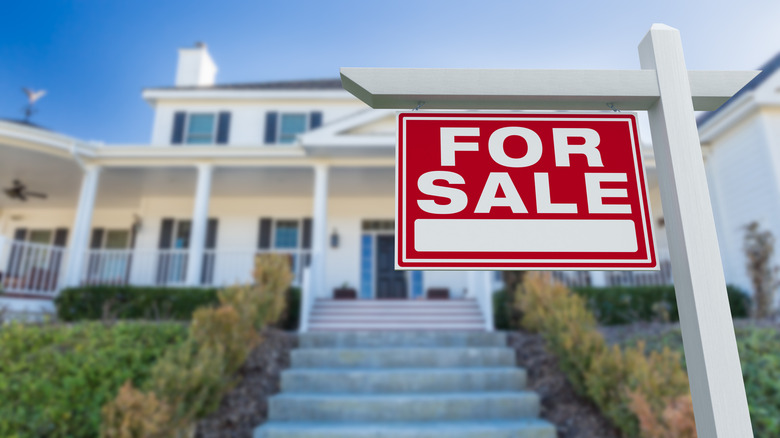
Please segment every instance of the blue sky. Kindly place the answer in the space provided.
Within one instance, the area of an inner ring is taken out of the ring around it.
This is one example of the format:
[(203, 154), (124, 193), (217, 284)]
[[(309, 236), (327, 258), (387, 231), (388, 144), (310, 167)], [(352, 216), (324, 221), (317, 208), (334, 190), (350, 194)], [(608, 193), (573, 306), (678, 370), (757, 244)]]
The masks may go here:
[(676, 27), (681, 31), (689, 69), (754, 69), (780, 50), (780, 3), (776, 0), (709, 1), (657, 0), (651, 2), (613, 1), (405, 1), (210, 1), (135, 1), (7, 2), (0, 17), (0, 118), (19, 118), (25, 101), (21, 86), (48, 90), (33, 121), (48, 128), (87, 140), (99, 140), (111, 143), (148, 143), (151, 132), (152, 109), (139, 97), (144, 87), (173, 85), (177, 48), (205, 40), (219, 68), (218, 83), (311, 78), (337, 78), (340, 66), (383, 67), (562, 68), (638, 68), (637, 45), (652, 23), (660, 22)]

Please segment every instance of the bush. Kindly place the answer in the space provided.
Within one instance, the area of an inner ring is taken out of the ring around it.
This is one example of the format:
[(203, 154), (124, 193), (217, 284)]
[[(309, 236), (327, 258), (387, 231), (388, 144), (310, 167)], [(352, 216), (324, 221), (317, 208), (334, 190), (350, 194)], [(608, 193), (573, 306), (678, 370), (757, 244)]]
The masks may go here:
[(507, 303), (507, 295), (506, 290), (502, 289), (503, 290), (496, 291), (493, 295), (493, 300), (494, 326), (496, 330), (509, 330), (513, 328), (510, 325), (509, 307)]
[(752, 329), (741, 329), (736, 332), (743, 375), (755, 437), (780, 437), (780, 333), (775, 329), (766, 329), (754, 328)]
[[(674, 288), (670, 285), (660, 286), (614, 287), (601, 288), (589, 287), (576, 288), (572, 290), (587, 300), (588, 306), (602, 325), (618, 325), (641, 321), (661, 320), (674, 322), (679, 321), (679, 313)], [(727, 292), (733, 318), (747, 318), (750, 307), (750, 298), (745, 292), (734, 286), (727, 286)]]
[(12, 323), (0, 329), (0, 401), (0, 437), (97, 437), (101, 420), (100, 407), (113, 398), (122, 384), (129, 381), (137, 385), (143, 384), (149, 377), (151, 368), (165, 350), (182, 342), (186, 336), (187, 327), (178, 323), (149, 323), (123, 322), (110, 326), (94, 322), (69, 325), (27, 325)]
[[(216, 409), (225, 393), (237, 382), (235, 374), (253, 348), (261, 341), (257, 331), (278, 320), (284, 312), (291, 276), (288, 257), (280, 255), (262, 255), (255, 260), (254, 285), (227, 288), (218, 293), (220, 306), (199, 308), (194, 314), (187, 341), (168, 352), (153, 368), (144, 393), (126, 391), (103, 408), (104, 424), (102, 430), (102, 437), (134, 437), (134, 435), (123, 435), (123, 430), (152, 430), (171, 437), (186, 436), (192, 432), (195, 420), (204, 417)], [(138, 403), (128, 403), (125, 399), (151, 399), (151, 393), (171, 415), (160, 417), (159, 423), (151, 424), (143, 414), (143, 407)]]
[[(571, 289), (585, 299), (588, 307), (601, 325), (619, 325), (642, 321), (651, 321), (658, 320), (675, 322), (679, 320), (679, 315), (673, 286), (641, 286), (637, 287), (609, 287), (605, 288), (585, 287)], [(727, 286), (727, 292), (733, 318), (748, 318), (751, 306), (751, 299), (745, 292), (734, 286)], [(493, 297), (495, 322), (496, 328), (506, 330), (515, 328), (511, 320), (513, 314), (507, 307), (506, 291), (502, 290), (495, 293)]]
[[(522, 316), (521, 323), (526, 329), (541, 333), (550, 349), (558, 359), (560, 367), (578, 393), (591, 399), (606, 417), (627, 436), (639, 436), (647, 438), (695, 436), (695, 431), (689, 432), (686, 426), (693, 423), (692, 409), (681, 407), (688, 393), (688, 378), (680, 362), (679, 354), (668, 349), (646, 355), (643, 343), (633, 348), (608, 347), (603, 337), (597, 329), (595, 316), (587, 310), (584, 297), (573, 293), (560, 283), (553, 282), (549, 275), (534, 273), (528, 275), (516, 294), (516, 303)], [(666, 411), (675, 413), (667, 421)]]
[[(757, 438), (780, 436), (780, 334), (776, 328), (765, 328), (753, 326), (737, 327), (735, 331), (743, 376), (754, 433)], [(667, 347), (675, 350), (683, 354), (682, 332), (678, 329), (664, 333), (646, 337), (640, 342), (646, 342), (648, 350), (659, 350)], [(635, 344), (635, 340), (629, 340), (626, 344)]]
[(204, 306), (210, 306), (218, 304), (217, 290), (212, 288), (143, 287), (127, 286), (86, 286), (63, 290), (55, 300), (58, 317), (64, 321), (97, 320), (104, 318), (131, 319), (161, 319), (190, 320), (195, 309)]

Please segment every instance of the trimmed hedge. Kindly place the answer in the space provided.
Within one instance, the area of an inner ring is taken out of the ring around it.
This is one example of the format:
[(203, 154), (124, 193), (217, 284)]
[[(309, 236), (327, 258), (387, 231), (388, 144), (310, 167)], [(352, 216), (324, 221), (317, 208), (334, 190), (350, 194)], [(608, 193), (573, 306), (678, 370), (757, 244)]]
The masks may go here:
[[(595, 315), (600, 325), (619, 325), (642, 321), (665, 320), (675, 322), (679, 320), (679, 316), (675, 294), (673, 286), (640, 286), (636, 287), (609, 287), (605, 288), (587, 287), (573, 288), (572, 290), (586, 300), (588, 307)], [(727, 292), (733, 318), (748, 318), (751, 304), (751, 299), (745, 292), (734, 286), (727, 286)], [(494, 315), (496, 328), (506, 330), (515, 328), (506, 307), (506, 292), (502, 290), (494, 293)]]
[(183, 342), (187, 334), (187, 326), (177, 322), (154, 323), (122, 322), (109, 326), (96, 322), (86, 322), (70, 325), (53, 324), (39, 325), (12, 323), (0, 329), (0, 401), (0, 437), (94, 437), (99, 435), (101, 419), (100, 407), (114, 398), (121, 385), (128, 380), (140, 386), (149, 378), (151, 368), (166, 350)]
[[(600, 324), (607, 325), (617, 325), (626, 324), (638, 321), (667, 320), (673, 322), (679, 321), (679, 314), (674, 287), (668, 286), (609, 287), (605, 288), (586, 287), (572, 288), (575, 292), (586, 300), (590, 309), (594, 312)], [(747, 318), (750, 307), (750, 298), (745, 292), (734, 286), (727, 286), (728, 298), (733, 318)]]
[(55, 300), (58, 317), (64, 321), (97, 320), (106, 317), (121, 319), (159, 319), (190, 320), (195, 309), (204, 306), (213, 306), (218, 303), (217, 289), (211, 288), (146, 287), (126, 286), (84, 286), (86, 287), (64, 289)]
[[(55, 300), (58, 316), (61, 320), (71, 322), (85, 320), (98, 320), (104, 317), (123, 319), (190, 320), (194, 311), (199, 307), (218, 305), (217, 289), (207, 288), (144, 287), (128, 286), (88, 286), (85, 287), (65, 289)], [(286, 312), (275, 325), (283, 330), (296, 330), (299, 325), (301, 292), (299, 288), (290, 287), (286, 295)]]

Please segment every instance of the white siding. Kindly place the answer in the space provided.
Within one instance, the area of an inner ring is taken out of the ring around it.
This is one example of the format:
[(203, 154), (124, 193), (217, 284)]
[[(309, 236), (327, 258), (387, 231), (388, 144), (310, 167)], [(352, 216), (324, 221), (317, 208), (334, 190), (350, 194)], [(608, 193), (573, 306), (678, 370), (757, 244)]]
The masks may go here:
[(743, 242), (744, 226), (753, 221), (758, 221), (765, 227), (771, 230), (776, 236), (780, 236), (780, 196), (776, 176), (777, 163), (770, 152), (769, 147), (777, 147), (778, 143), (771, 143), (767, 137), (763, 118), (754, 114), (731, 129), (711, 144), (712, 151), (707, 160), (706, 166), (710, 185), (710, 194), (716, 215), (716, 224), (727, 283), (734, 284), (751, 291), (750, 283), (745, 271), (745, 258), (743, 252)]

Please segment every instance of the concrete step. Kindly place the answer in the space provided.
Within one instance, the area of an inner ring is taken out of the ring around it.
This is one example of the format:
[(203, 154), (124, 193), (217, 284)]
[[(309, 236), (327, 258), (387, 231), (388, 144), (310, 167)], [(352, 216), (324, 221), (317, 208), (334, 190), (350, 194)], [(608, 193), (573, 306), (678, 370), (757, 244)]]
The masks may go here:
[(503, 367), (516, 365), (514, 350), (505, 347), (477, 348), (418, 348), (310, 348), (294, 350), (290, 353), (292, 368), (354, 368), (358, 367), (379, 368), (466, 367)]
[(302, 349), (311, 348), (380, 347), (507, 347), (506, 333), (490, 332), (468, 332), (446, 331), (441, 332), (421, 331), (373, 332), (353, 332), (337, 333), (306, 333), (300, 335), (299, 342)]
[(425, 330), (448, 331), (454, 330), (459, 331), (485, 331), (485, 326), (483, 322), (476, 323), (474, 322), (414, 322), (369, 322), (365, 321), (357, 322), (327, 321), (329, 322), (316, 322), (308, 324), (310, 331), (318, 332), (351, 331), (392, 331)]
[(475, 438), (555, 438), (557, 434), (554, 426), (546, 421), (535, 419), (513, 420), (434, 422), (382, 423), (340, 423), (318, 422), (270, 422), (255, 430), (254, 438)]
[(364, 314), (327, 314), (314, 312), (310, 317), (310, 323), (323, 322), (327, 321), (334, 322), (366, 322), (370, 323), (375, 322), (394, 322), (401, 323), (406, 322), (419, 323), (417, 322), (425, 323), (429, 322), (433, 323), (452, 322), (474, 322), (483, 324), (484, 320), (481, 314), (404, 314), (400, 313)]
[(371, 394), (414, 393), (509, 391), (518, 391), (524, 389), (526, 384), (526, 370), (514, 367), (498, 368), (433, 368), (367, 369), (297, 369), (287, 370), (282, 373), (281, 382), (282, 391), (286, 393), (338, 393)]
[(312, 314), (323, 315), (361, 315), (365, 314), (380, 315), (392, 314), (399, 315), (482, 315), (478, 306), (471, 306), (460, 308), (419, 307), (388, 308), (384, 307), (331, 307), (315, 306), (312, 310)]
[(410, 308), (420, 308), (424, 307), (435, 308), (458, 308), (478, 306), (477, 300), (471, 299), (427, 300), (393, 299), (379, 299), (375, 300), (371, 299), (339, 300), (326, 299), (317, 299), (314, 304), (317, 307), (336, 307), (340, 308), (355, 307)]
[(425, 421), (450, 421), (508, 419), (529, 418), (537, 417), (539, 413), (539, 397), (534, 392), (484, 392), (421, 394), (386, 394), (376, 395), (283, 393), (269, 398), (269, 421), (321, 421), (354, 422), (385, 421), (390, 422)]

